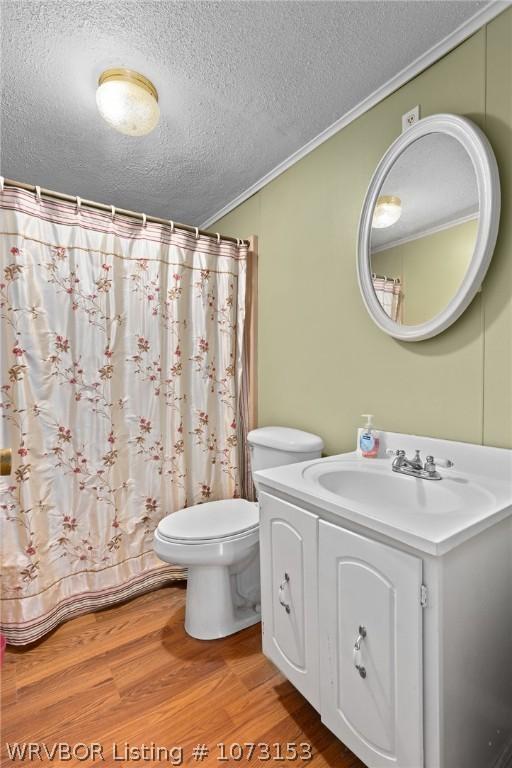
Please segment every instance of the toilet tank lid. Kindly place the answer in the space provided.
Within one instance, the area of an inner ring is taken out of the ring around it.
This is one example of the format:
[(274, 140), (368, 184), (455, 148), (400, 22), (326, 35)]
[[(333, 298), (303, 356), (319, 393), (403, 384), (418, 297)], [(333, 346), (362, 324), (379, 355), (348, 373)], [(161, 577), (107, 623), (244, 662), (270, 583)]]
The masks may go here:
[(249, 432), (247, 438), (250, 445), (256, 445), (289, 452), (304, 453), (323, 450), (324, 445), (323, 440), (317, 435), (293, 428), (273, 426), (269, 426), (255, 429)]

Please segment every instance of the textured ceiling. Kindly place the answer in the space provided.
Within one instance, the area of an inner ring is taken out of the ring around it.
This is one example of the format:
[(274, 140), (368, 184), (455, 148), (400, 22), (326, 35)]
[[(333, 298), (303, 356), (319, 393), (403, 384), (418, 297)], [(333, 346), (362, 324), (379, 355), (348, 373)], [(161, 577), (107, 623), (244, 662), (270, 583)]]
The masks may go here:
[[(163, 217), (194, 223), (202, 222), (473, 15), (485, 2), (418, 1), (338, 2), (227, 1), (207, 2), (51, 0), (34, 2), (2, 0), (2, 172), (4, 176)], [(99, 72), (114, 65), (139, 70), (154, 82), (160, 94), (161, 121), (155, 132), (144, 138), (126, 137), (114, 131), (99, 117), (94, 100)]]
[(453, 137), (438, 133), (425, 136), (411, 144), (399, 157), (384, 181), (379, 194), (399, 196), (403, 205), (400, 219), (393, 226), (372, 230), (371, 246), (377, 249), (389, 243), (413, 237), (432, 228), (445, 225), (464, 217), (477, 215), (479, 208), (477, 179), (471, 158), (461, 143)]

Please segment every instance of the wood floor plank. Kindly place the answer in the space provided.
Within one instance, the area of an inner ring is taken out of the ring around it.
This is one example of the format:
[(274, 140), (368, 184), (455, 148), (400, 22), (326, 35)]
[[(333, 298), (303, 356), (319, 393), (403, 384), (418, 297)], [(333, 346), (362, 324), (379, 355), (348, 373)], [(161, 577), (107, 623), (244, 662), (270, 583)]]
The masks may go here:
[[(54, 741), (74, 741), (74, 734), (84, 733), (90, 717), (101, 718), (102, 714), (109, 712), (117, 708), (119, 704), (119, 696), (111, 680), (106, 680), (91, 686), (77, 694), (63, 699), (57, 703), (40, 709), (37, 715), (24, 709), (22, 704), (18, 702), (17, 709), (21, 709), (17, 718), (10, 715), (3, 720), (3, 726), (6, 730), (2, 734), (4, 741), (31, 741), (35, 742)], [(77, 736), (77, 741), (84, 741), (83, 737)]]
[(62, 671), (45, 675), (43, 682), (39, 681), (23, 686), (18, 686), (17, 693), (18, 707), (9, 707), (4, 710), (3, 717), (4, 724), (18, 721), (22, 712), (24, 718), (38, 717), (42, 710), (49, 707), (57, 707), (74, 696), (80, 697), (87, 691), (103, 683), (108, 684), (110, 688), (114, 690), (112, 674), (107, 664), (105, 655), (88, 659), (83, 662), (70, 666), (64, 675)]
[[(129, 766), (135, 763), (112, 761), (112, 743), (116, 742), (120, 755), (126, 742), (137, 749), (141, 744), (183, 748), (183, 765), (249, 765), (248, 759), (220, 761), (218, 745), (251, 742), (275, 743), (306, 742), (312, 745), (313, 757), (309, 762), (270, 760), (283, 765), (307, 765), (317, 768), (364, 768), (363, 764), (324, 727), (318, 714), (262, 654), (259, 625), (222, 640), (205, 642), (188, 637), (183, 626), (186, 589), (182, 585), (171, 585), (103, 611), (79, 617), (58, 628), (44, 640), (22, 649), (7, 648), (2, 674), (2, 766), (13, 768), (27, 766), (27, 760), (9, 760), (5, 742), (44, 742), (51, 747), (54, 742), (99, 742), (104, 746), (105, 762), (44, 759), (37, 764), (52, 766)], [(205, 743), (211, 752), (203, 761), (193, 760), (193, 746)], [(162, 768), (162, 760), (146, 759), (135, 764)], [(254, 756), (250, 765), (260, 765)]]
[(7, 653), (1, 671), (1, 701), (2, 711), (5, 711), (7, 707), (10, 707), (16, 703), (17, 699), (17, 665), (16, 658)]
[[(27, 685), (43, 678), (47, 669), (50, 665), (54, 672), (65, 670), (77, 661), (96, 656), (111, 650), (117, 653), (124, 644), (140, 640), (152, 632), (161, 633), (164, 626), (178, 626), (182, 621), (184, 614), (184, 593), (181, 589), (177, 591), (174, 607), (174, 624), (162, 603), (157, 609), (154, 593), (150, 593), (152, 600), (149, 609), (135, 610), (135, 606), (125, 604), (112, 608), (107, 611), (90, 614), (86, 625), (82, 624), (84, 617), (77, 618), (61, 626), (44, 640), (30, 647), (30, 653), (25, 655), (23, 665), (20, 669), (20, 685)], [(78, 622), (77, 630), (74, 634), (71, 630), (74, 622)], [(14, 654), (24, 653), (23, 649), (15, 649)], [(142, 600), (147, 596), (143, 596), (132, 603)], [(118, 609), (119, 615), (114, 614)]]
[[(135, 680), (132, 675), (120, 679), (114, 672), (114, 679), (121, 698), (125, 702), (134, 701), (140, 706), (145, 706), (147, 702), (152, 706), (163, 704), (189, 690), (191, 686), (191, 666), (181, 666), (175, 669), (168, 663), (167, 668), (162, 665), (155, 671), (144, 674), (144, 667), (139, 668), (140, 673)], [(219, 674), (223, 676), (229, 673), (223, 659), (213, 658), (202, 661), (200, 670), (197, 671), (203, 681)]]

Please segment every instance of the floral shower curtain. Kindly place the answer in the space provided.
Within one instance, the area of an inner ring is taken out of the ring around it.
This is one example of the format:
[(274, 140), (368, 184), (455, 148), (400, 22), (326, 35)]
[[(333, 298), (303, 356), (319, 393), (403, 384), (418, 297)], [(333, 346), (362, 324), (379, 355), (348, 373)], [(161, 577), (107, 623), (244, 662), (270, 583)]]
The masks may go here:
[(380, 304), (388, 316), (394, 321), (401, 322), (401, 318), (403, 302), (403, 298), (401, 282), (400, 278), (390, 278), (372, 275), (373, 287)]
[(240, 480), (245, 476), (243, 362), (247, 248), (171, 229), (44, 199), (39, 201), (29, 192), (6, 188), (0, 196), (1, 298), (2, 331), (1, 342), (2, 430), (0, 445), (13, 448), (14, 466), (11, 478), (2, 478), (0, 508), (2, 528), (2, 631), (14, 645), (33, 641), (70, 616), (119, 601), (182, 574), (180, 570), (161, 563), (152, 552), (152, 534), (162, 516), (198, 502), (244, 495)]

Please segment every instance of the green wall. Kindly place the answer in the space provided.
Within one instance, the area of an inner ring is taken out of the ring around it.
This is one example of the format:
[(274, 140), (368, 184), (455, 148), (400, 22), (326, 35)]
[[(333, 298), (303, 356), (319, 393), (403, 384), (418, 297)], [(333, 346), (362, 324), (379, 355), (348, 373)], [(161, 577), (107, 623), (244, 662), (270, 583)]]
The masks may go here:
[(403, 324), (411, 325), (424, 323), (442, 311), (458, 290), (469, 265), (473, 251), (478, 229), (478, 220), (474, 219), (426, 236), (400, 244), (372, 254), (371, 263), (372, 272), (394, 278), (400, 278), (403, 290), (402, 319)]
[[(361, 412), (373, 412), (379, 428), (493, 445), (512, 447), (512, 227), (511, 204), (512, 166), (512, 9), (508, 9), (463, 44), (331, 138), (210, 228), (241, 237), (259, 235), (259, 424), (284, 424), (317, 432), (325, 438), (327, 454), (353, 449)], [(497, 246), (484, 286), (463, 316), (450, 329), (432, 340), (404, 344), (382, 334), (367, 315), (359, 294), (355, 267), (358, 218), (366, 189), (377, 162), (400, 131), (402, 114), (418, 103), (424, 116), (445, 111), (470, 117), (487, 133), (497, 157), (502, 182), (502, 215)]]

